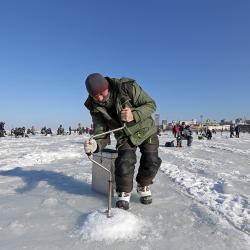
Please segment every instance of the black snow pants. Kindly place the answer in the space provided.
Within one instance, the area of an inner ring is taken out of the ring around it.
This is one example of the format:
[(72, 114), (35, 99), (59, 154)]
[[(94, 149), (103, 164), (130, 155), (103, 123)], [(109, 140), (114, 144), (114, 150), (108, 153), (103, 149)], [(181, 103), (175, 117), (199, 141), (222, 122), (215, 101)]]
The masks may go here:
[[(132, 142), (128, 139), (119, 147), (118, 152), (118, 156), (115, 162), (115, 170), (116, 192), (131, 192), (133, 188), (133, 180), (136, 161), (137, 161), (136, 156), (136, 151), (137, 147), (131, 143)], [(140, 145), (138, 146), (140, 150), (141, 154), (140, 163), (138, 171), (136, 178), (137, 183), (143, 186), (147, 186), (153, 183), (152, 179), (153, 180), (156, 175), (159, 168), (161, 164), (161, 160), (158, 155), (159, 142), (157, 134), (154, 134), (147, 139)]]

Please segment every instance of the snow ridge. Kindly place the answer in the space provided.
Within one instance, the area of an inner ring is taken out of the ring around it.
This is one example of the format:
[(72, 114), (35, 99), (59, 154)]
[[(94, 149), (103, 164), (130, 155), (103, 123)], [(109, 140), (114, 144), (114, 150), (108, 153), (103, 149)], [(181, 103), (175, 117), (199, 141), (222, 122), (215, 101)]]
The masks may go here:
[(227, 194), (223, 193), (223, 188), (224, 184), (223, 180), (219, 180), (216, 182), (208, 178), (199, 176), (197, 174), (193, 174), (184, 170), (180, 170), (175, 164), (162, 163), (161, 170), (175, 182), (181, 189), (183, 191), (194, 198), (201, 203), (207, 205), (211, 209), (217, 212), (227, 219), (232, 225), (250, 235), (250, 203), (247, 197), (244, 197), (238, 194)]

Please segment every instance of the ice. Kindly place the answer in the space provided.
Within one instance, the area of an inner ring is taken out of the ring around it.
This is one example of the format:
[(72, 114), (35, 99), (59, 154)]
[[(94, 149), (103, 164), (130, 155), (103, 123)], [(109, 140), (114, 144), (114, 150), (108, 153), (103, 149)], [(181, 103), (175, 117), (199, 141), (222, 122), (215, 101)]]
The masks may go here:
[[(112, 218), (107, 218), (105, 212), (107, 205), (107, 197), (94, 192), (91, 187), (91, 163), (83, 152), (83, 141), (89, 137), (84, 135), (56, 136), (47, 137), (38, 135), (27, 138), (0, 138), (0, 248), (5, 250), (22, 249), (107, 249), (111, 250), (130, 249), (199, 249), (224, 250), (250, 249), (250, 166), (250, 134), (244, 134), (238, 139), (218, 134), (213, 137), (211, 141), (194, 139), (192, 147), (187, 147), (184, 143), (182, 148), (165, 148), (165, 142), (173, 140), (171, 133), (160, 135), (160, 144), (159, 153), (162, 160), (162, 164), (152, 186), (153, 201), (152, 205), (142, 205), (136, 192), (135, 187), (132, 193), (129, 212), (114, 208), (116, 200), (112, 200)], [(112, 136), (112, 147), (116, 141)]]

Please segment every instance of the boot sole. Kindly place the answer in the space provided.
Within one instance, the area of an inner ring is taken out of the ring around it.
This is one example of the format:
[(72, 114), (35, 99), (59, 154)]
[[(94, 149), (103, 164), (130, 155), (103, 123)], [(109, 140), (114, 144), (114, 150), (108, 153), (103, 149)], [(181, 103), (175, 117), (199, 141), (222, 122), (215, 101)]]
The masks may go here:
[(127, 210), (129, 210), (129, 203), (127, 201), (123, 201), (121, 200), (116, 202), (116, 207), (120, 209)]
[(143, 204), (147, 205), (152, 203), (152, 197), (140, 197), (140, 202)]

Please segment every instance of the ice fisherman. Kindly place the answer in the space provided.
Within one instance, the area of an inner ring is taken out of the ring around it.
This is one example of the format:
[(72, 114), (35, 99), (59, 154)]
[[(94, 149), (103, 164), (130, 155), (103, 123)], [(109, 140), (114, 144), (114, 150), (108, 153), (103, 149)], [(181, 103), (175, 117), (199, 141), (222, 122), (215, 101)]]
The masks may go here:
[[(125, 128), (114, 133), (117, 142), (116, 147), (119, 155), (115, 161), (115, 176), (117, 197), (116, 206), (117, 207), (128, 211), (131, 194), (133, 187), (133, 180), (135, 165), (137, 161), (136, 154), (137, 147), (139, 147), (141, 153), (140, 164), (136, 178), (137, 186), (137, 190), (142, 204), (152, 204), (152, 196), (150, 186), (153, 182), (161, 163), (158, 153), (159, 143), (156, 126), (151, 116), (156, 109), (156, 105), (154, 101), (139, 85), (135, 80), (127, 78), (114, 78), (104, 77), (98, 73), (92, 73), (86, 79), (85, 83), (89, 95), (85, 103), (85, 105), (90, 112), (92, 118), (95, 135), (117, 128), (122, 127), (124, 122), (126, 124)], [(110, 134), (93, 139), (85, 141), (84, 146), (85, 151), (88, 155), (102, 150), (110, 141)]]

